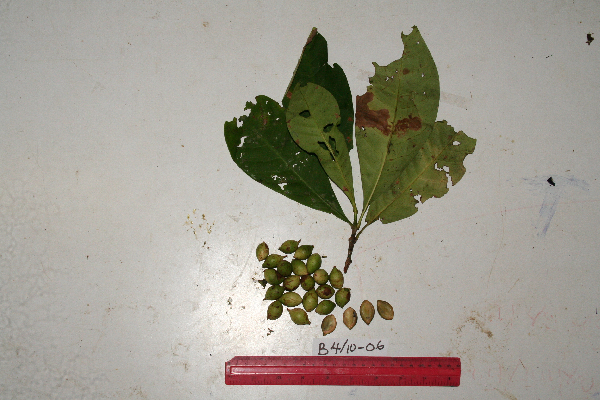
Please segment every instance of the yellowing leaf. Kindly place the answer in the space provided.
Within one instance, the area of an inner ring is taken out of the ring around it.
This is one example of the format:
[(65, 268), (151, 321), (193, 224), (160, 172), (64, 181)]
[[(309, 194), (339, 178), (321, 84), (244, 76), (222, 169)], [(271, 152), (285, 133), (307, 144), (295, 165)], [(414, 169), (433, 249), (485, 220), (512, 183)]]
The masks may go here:
[(363, 211), (382, 194), (387, 191), (396, 178), (412, 161), (414, 157), (418, 157), (418, 151), (431, 132), (436, 117), (440, 94), (438, 73), (433, 59), (418, 29), (414, 27), (411, 34), (401, 36), (405, 47), (401, 58), (386, 66), (381, 67), (375, 63), (375, 75), (370, 78), (370, 85), (364, 95), (356, 97), (356, 139), (361, 171), (364, 198)]
[(474, 152), (476, 140), (469, 137), (461, 131), (457, 133), (445, 120), (435, 123), (426, 140), (417, 150), (403, 169), (394, 175), (395, 179), (379, 197), (371, 204), (367, 214), (367, 224), (379, 219), (383, 223), (394, 222), (412, 215), (417, 212), (416, 204), (420, 201), (422, 203), (432, 197), (441, 197), (448, 192), (448, 174), (454, 185), (461, 179), (466, 171), (463, 162), (466, 156)]

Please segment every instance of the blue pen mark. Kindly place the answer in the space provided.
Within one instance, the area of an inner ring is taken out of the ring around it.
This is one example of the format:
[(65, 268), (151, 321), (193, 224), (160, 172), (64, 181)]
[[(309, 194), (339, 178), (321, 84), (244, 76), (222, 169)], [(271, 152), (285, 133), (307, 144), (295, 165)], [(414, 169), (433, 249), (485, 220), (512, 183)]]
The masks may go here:
[(560, 200), (573, 188), (577, 188), (581, 190), (588, 191), (590, 186), (584, 181), (572, 177), (554, 176), (546, 177), (525, 178), (525, 181), (542, 194), (545, 196), (539, 212), (539, 216), (536, 225), (537, 233), (539, 237), (544, 237), (556, 212)]

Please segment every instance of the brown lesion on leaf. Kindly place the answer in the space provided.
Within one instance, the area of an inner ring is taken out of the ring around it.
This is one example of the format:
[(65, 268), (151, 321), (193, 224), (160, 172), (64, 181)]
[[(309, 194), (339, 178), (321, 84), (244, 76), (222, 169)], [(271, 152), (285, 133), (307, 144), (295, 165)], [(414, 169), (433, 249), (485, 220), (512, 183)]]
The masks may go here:
[(422, 123), (421, 118), (415, 116), (409, 115), (408, 117), (401, 120), (397, 121), (394, 127), (393, 133), (399, 137), (405, 135), (408, 130), (418, 131), (422, 127)]
[(388, 123), (390, 115), (388, 109), (371, 110), (368, 105), (374, 98), (374, 94), (371, 92), (366, 92), (365, 94), (356, 98), (356, 119), (355, 126), (363, 128), (368, 127), (372, 127), (377, 129), (385, 135), (390, 135), (390, 127)]
[(402, 71), (403, 75), (406, 75), (411, 71), (409, 70), (406, 68), (405, 67)]

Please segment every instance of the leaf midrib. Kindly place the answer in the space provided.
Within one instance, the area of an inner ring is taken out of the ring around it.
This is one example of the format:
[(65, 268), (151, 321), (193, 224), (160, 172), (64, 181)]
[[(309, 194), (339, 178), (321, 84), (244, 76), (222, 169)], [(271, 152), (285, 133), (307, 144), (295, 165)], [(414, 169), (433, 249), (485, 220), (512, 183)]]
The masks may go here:
[[(294, 175), (303, 183), (305, 184), (316, 197), (320, 199), (323, 204), (327, 205), (328, 209), (330, 209), (332, 214), (345, 221), (345, 222), (349, 222), (346, 216), (342, 213), (340, 217), (339, 213), (335, 210), (331, 209), (329, 204), (311, 185), (298, 174), (290, 164), (292, 164), (288, 158), (283, 157), (281, 152), (278, 152), (274, 146), (269, 146), (270, 142), (262, 134), (260, 139), (264, 146), (277, 156), (292, 173)], [(304, 150), (298, 146), (298, 150), (304, 152)], [(291, 136), (288, 130), (288, 134), (292, 142)], [(284, 123), (284, 129), (288, 129), (286, 128)], [(282, 119), (285, 121), (285, 118)]]
[[(386, 205), (371, 221), (376, 221), (385, 210), (387, 210), (395, 201), (397, 199), (408, 190), (409, 190), (416, 181), (420, 179), (424, 172), (428, 170), (431, 166), (435, 164), (439, 158), (444, 152), (451, 145), (455, 138), (458, 134), (458, 132), (454, 132), (452, 136), (453, 140), (448, 142), (436, 156), (431, 163), (427, 163), (427, 167), (422, 169), (420, 173), (416, 177), (416, 178), (411, 181), (398, 195), (393, 197), (393, 200)], [(432, 130), (432, 136), (434, 131)], [(448, 174), (446, 171), (446, 177)], [(428, 140), (426, 143), (430, 142)]]

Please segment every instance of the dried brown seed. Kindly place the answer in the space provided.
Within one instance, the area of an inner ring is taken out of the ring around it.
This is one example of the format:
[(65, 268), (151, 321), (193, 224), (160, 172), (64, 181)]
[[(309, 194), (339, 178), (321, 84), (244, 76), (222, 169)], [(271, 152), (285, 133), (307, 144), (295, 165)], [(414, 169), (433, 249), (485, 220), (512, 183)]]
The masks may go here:
[(350, 330), (356, 325), (357, 319), (357, 313), (351, 306), (344, 311), (343, 316), (343, 322)]
[(332, 314), (325, 317), (322, 322), (321, 327), (324, 336), (334, 331), (337, 325), (336, 317)]
[(374, 316), (375, 312), (374, 306), (368, 300), (364, 300), (361, 305), (360, 308), (360, 313), (361, 317), (366, 324), (369, 325), (372, 320)]
[(388, 320), (392, 320), (394, 316), (394, 311), (392, 306), (387, 302), (382, 300), (378, 300), (377, 303), (377, 310), (380, 316), (384, 319)]

